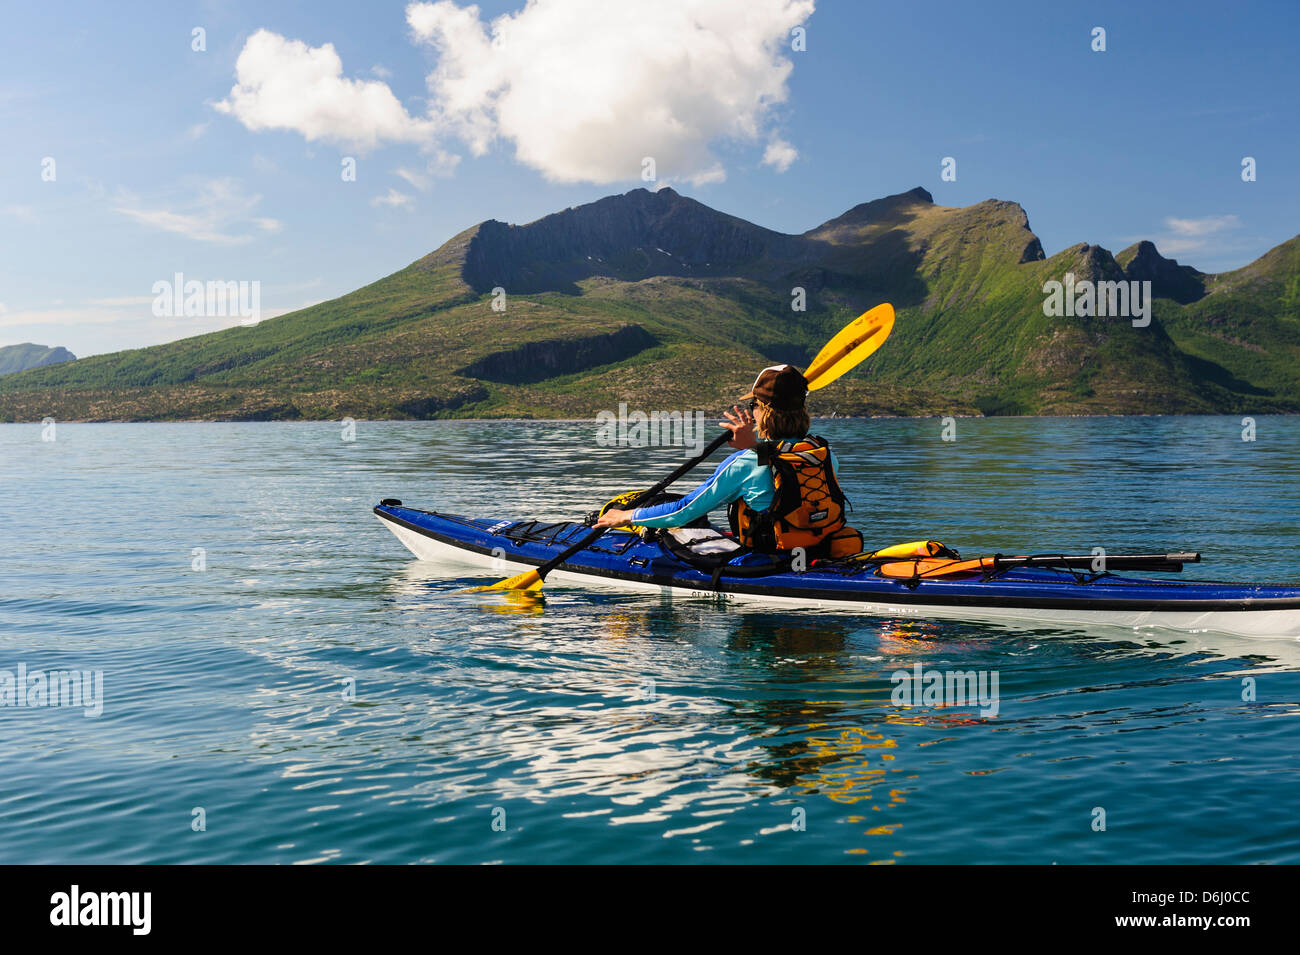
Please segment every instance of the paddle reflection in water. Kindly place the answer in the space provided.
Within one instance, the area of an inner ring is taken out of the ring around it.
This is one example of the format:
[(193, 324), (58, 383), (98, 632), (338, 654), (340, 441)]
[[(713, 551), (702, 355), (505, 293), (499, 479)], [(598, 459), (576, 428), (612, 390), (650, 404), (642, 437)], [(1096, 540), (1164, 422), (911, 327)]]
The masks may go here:
[[(427, 710), (403, 709), (409, 760), (391, 740), (384, 755), (410, 770), (385, 798), (437, 806), (438, 818), (465, 818), (496, 804), (583, 847), (592, 859), (616, 844), (642, 861), (681, 859), (680, 849), (723, 852), (761, 843), (768, 858), (890, 861), (988, 857), (988, 849), (935, 846), (950, 824), (954, 793), (980, 793), (973, 780), (998, 779), (1043, 818), (1106, 765), (1105, 738), (1139, 728), (1157, 730), (1197, 724), (1217, 712), (1212, 703), (1188, 704), (1215, 692), (1211, 684), (1263, 665), (1230, 646), (1207, 648), (1199, 635), (1040, 628), (736, 608), (564, 586), (548, 587), (544, 599), (460, 593), (468, 582), (413, 562), (385, 585), (390, 644), (398, 633), (419, 662), (400, 670), (425, 688), (407, 686), (405, 696), (428, 695)], [(894, 699), (896, 673), (912, 674), (918, 663), (927, 672), (1001, 672), (999, 713), (986, 717), (977, 703)], [(1153, 704), (1138, 708), (1114, 705), (1139, 684)], [(1031, 839), (1018, 857), (1034, 857)]]
[[(944, 729), (984, 722), (976, 718), (915, 708), (904, 712), (891, 701), (893, 658), (932, 649), (936, 634), (932, 625), (897, 622), (877, 629), (852, 616), (821, 615), (809, 619), (789, 614), (724, 613), (711, 607), (652, 600), (601, 600), (554, 591), (548, 601), (559, 625), (582, 603), (604, 605), (597, 624), (602, 669), (622, 672), (616, 683), (621, 704), (614, 713), (585, 713), (581, 722), (549, 724), (548, 742), (527, 754), (537, 788), (546, 791), (550, 772), (565, 769), (564, 791), (573, 792), (575, 764), (582, 763), (589, 793), (605, 795), (618, 806), (636, 807), (629, 815), (606, 809), (612, 824), (651, 823), (686, 814), (716, 819), (759, 800), (770, 804), (759, 838), (795, 829), (794, 809), (826, 819), (819, 802), (856, 807), (853, 815), (839, 815), (871, 842), (896, 832), (902, 823), (862, 815), (868, 804), (874, 812), (899, 808), (919, 782), (919, 768), (898, 757), (897, 726)], [(903, 851), (854, 844), (842, 851), (892, 858)], [(687, 826), (664, 834), (699, 836), (702, 830)], [(691, 643), (702, 650), (716, 649), (703, 660), (689, 652)], [(683, 787), (705, 783), (708, 791), (684, 795)], [(722, 672), (701, 672), (702, 661), (712, 667), (722, 658)], [(675, 651), (681, 658), (666, 662), (663, 650)], [(701, 746), (700, 737), (723, 742)], [(699, 640), (682, 641), (693, 632)]]
[[(781, 727), (784, 740), (765, 747), (768, 761), (751, 767), (752, 773), (797, 797), (821, 796), (839, 805), (855, 805), (855, 812), (843, 818), (851, 827), (866, 826), (860, 832), (871, 843), (844, 847), (850, 855), (888, 855), (871, 861), (891, 863), (905, 854), (901, 849), (882, 848), (874, 840), (894, 834), (904, 825), (895, 812), (920, 785), (920, 760), (909, 760), (910, 749), (899, 750), (899, 727), (938, 729), (977, 726), (988, 722), (980, 716), (934, 712), (935, 707), (901, 706), (893, 699), (890, 668), (871, 667), (857, 671), (861, 691), (848, 700), (805, 699), (768, 701), (748, 708), (744, 716), (767, 727)], [(736, 625), (730, 647), (752, 651), (758, 659), (787, 660), (789, 654), (801, 654), (804, 669), (821, 669), (830, 674), (841, 673), (854, 636), (862, 632), (859, 620), (829, 617), (794, 625), (779, 618), (748, 617)], [(881, 663), (892, 664), (888, 657), (923, 653), (932, 647), (939, 627), (922, 622), (894, 621), (883, 624), (874, 633)]]

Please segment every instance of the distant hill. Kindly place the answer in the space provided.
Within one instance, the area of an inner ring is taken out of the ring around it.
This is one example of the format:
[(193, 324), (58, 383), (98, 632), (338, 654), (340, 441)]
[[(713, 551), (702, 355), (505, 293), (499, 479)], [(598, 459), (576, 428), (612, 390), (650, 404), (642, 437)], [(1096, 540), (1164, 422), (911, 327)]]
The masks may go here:
[[(1259, 413), (1300, 410), (1300, 236), (1241, 269), (1216, 276), (1164, 258), (1150, 241), (1116, 254), (1082, 243), (1047, 258), (1020, 205), (993, 199), (962, 208), (939, 207), (922, 188), (862, 204), (800, 235), (781, 234), (715, 210), (668, 188), (609, 197), (519, 226), (488, 220), (461, 233), (416, 263), (345, 296), (285, 316), (154, 347), (88, 358), (0, 379), (0, 420), (96, 420), (495, 417), (586, 417), (624, 402), (640, 410), (719, 410), (749, 386), (757, 369), (776, 361), (805, 362), (837, 327), (880, 301), (894, 302), (899, 317), (892, 340), (853, 374), (812, 396), (814, 412), (849, 414)], [(1146, 329), (1121, 318), (1047, 317), (1043, 284), (1068, 274), (1090, 281), (1151, 281), (1156, 301)], [(803, 289), (807, 310), (793, 311), (794, 289)]]
[(75, 356), (64, 347), (50, 347), (29, 343), (0, 347), (0, 375), (5, 375), (54, 364), (76, 360)]

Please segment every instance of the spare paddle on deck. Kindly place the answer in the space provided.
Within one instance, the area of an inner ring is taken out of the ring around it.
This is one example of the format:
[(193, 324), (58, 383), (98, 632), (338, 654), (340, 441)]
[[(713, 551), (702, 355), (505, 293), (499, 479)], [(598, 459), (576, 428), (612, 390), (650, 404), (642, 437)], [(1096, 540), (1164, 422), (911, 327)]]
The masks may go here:
[[(888, 338), (894, 323), (893, 305), (886, 303), (870, 310), (850, 323), (834, 336), (814, 359), (805, 375), (810, 390), (816, 390), (831, 383), (871, 355)], [(496, 590), (536, 591), (542, 587), (546, 574), (598, 540), (610, 528), (599, 528), (543, 565), (494, 584), (473, 589), (477, 591)], [(662, 492), (672, 483), (695, 467), (732, 438), (732, 432), (724, 431), (702, 453), (684, 464), (629, 504), (627, 509), (633, 510)]]
[(1200, 552), (1178, 552), (1162, 554), (1114, 555), (1081, 555), (1077, 556), (1055, 555), (1012, 556), (995, 555), (993, 559), (998, 568), (1024, 567), (1032, 566), (1089, 569), (1099, 572), (1114, 570), (1144, 570), (1166, 572), (1181, 572), (1183, 563), (1198, 563), (1201, 559)]
[(869, 564), (878, 563), (878, 575), (912, 581), (978, 574), (992, 576), (1013, 568), (1036, 567), (1074, 571), (1090, 571), (1098, 575), (1121, 570), (1141, 570), (1172, 573), (1181, 572), (1184, 562), (1199, 562), (1202, 556), (1195, 551), (1162, 554), (1116, 555), (1068, 555), (996, 556), (970, 559), (923, 557), (900, 561), (895, 557), (868, 557), (864, 562)]

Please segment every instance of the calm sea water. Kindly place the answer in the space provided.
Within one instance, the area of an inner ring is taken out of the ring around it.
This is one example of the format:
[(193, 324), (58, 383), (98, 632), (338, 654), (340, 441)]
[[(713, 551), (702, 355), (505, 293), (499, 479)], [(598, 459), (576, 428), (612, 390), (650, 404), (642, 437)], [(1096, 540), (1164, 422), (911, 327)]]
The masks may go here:
[[(0, 669), (102, 671), (102, 714), (67, 708), (0, 707), (0, 862), (232, 863), (237, 862), (964, 862), (1081, 863), (1299, 862), (1300, 654), (1291, 642), (1115, 629), (1036, 629), (729, 608), (551, 586), (535, 609), (461, 589), (484, 581), (416, 562), (369, 511), (379, 498), (483, 516), (578, 516), (612, 493), (647, 484), (683, 460), (681, 448), (594, 448), (594, 424), (360, 422), (353, 442), (334, 423), (58, 425), (54, 442), (36, 425), (0, 425)], [(828, 421), (818, 429), (835, 442), (857, 523), (879, 544), (933, 535), (965, 551), (1200, 548), (1208, 558), (1197, 574), (1224, 579), (1300, 579), (1300, 419), (1265, 417), (1245, 443), (1240, 418), (962, 420), (948, 443), (937, 420)], [(972, 707), (894, 706), (890, 673), (915, 666), (997, 672), (1001, 708), (988, 718)]]

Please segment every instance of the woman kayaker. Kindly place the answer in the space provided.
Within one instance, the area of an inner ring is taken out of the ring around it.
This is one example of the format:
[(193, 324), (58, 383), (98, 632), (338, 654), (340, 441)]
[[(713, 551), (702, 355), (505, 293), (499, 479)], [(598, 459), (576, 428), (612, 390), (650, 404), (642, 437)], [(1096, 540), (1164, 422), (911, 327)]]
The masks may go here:
[(837, 460), (824, 439), (809, 435), (810, 419), (805, 407), (809, 383), (792, 365), (778, 365), (762, 370), (749, 393), (741, 399), (748, 407), (734, 406), (723, 426), (733, 431), (730, 446), (738, 450), (721, 463), (708, 480), (679, 500), (632, 510), (606, 509), (594, 527), (617, 527), (629, 524), (658, 528), (682, 527), (716, 509), (727, 505), (732, 530), (744, 545), (761, 552), (794, 551), (797, 547), (826, 556), (846, 556), (860, 552), (863, 537), (844, 522), (845, 499), (836, 479)]

